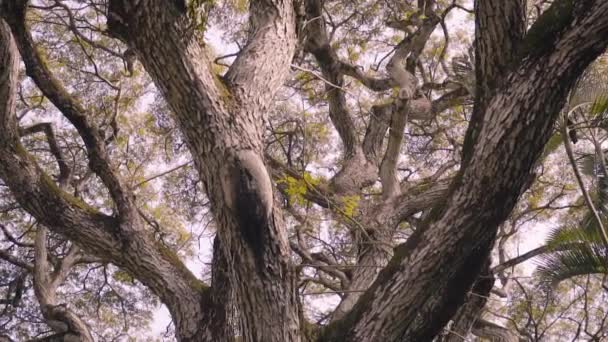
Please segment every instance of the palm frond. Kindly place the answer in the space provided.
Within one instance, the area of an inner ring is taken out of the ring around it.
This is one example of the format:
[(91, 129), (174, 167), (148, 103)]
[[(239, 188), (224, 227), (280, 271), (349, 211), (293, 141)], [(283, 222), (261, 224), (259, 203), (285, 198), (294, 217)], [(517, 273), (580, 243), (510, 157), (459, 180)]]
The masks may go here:
[(602, 242), (599, 230), (597, 229), (597, 224), (593, 215), (589, 214), (583, 218), (581, 226), (561, 226), (551, 231), (548, 235), (547, 243), (546, 243), (551, 251), (557, 251), (566, 246), (577, 244), (599, 244)]
[[(589, 154), (584, 156), (577, 162), (579, 170), (584, 174), (596, 178), (592, 199), (593, 205), (599, 216), (598, 218), (590, 207), (577, 226), (565, 225), (557, 228), (550, 232), (547, 242), (549, 252), (539, 257), (537, 272), (542, 282), (554, 285), (563, 280), (579, 275), (599, 273), (608, 274), (608, 246), (604, 242), (599, 222), (608, 227), (608, 177), (600, 166), (599, 155)], [(589, 111), (590, 119), (601, 125), (608, 120), (608, 74), (599, 68), (599, 64), (595, 64), (587, 70), (579, 80), (568, 101), (567, 113), (570, 114), (576, 110), (580, 111), (584, 106)], [(606, 153), (599, 149), (596, 153)]]
[[(563, 225), (556, 228), (549, 232), (547, 240), (547, 244), (551, 250), (559, 250), (565, 245), (578, 243), (601, 244), (602, 240), (600, 228), (595, 216), (591, 211), (587, 211), (577, 225)], [(593, 198), (594, 205), (601, 219), (604, 226), (608, 226), (608, 179), (600, 174), (597, 177), (597, 185)]]
[(541, 281), (554, 285), (561, 281), (575, 276), (589, 274), (608, 274), (608, 248), (601, 243), (585, 243), (575, 244), (571, 246), (566, 250), (553, 252), (542, 256), (538, 263), (537, 273), (539, 274)]
[(578, 167), (582, 174), (586, 175), (587, 176), (595, 177), (597, 174), (598, 168), (598, 164), (597, 160), (593, 154), (586, 154), (577, 161)]
[[(551, 231), (548, 236), (547, 243), (549, 247), (549, 252), (540, 256), (537, 272), (541, 280), (554, 285), (562, 280), (579, 275), (595, 273), (608, 273), (608, 247), (604, 244), (601, 232), (601, 228), (593, 212), (589, 209), (577, 225), (563, 225)], [(598, 166), (594, 155), (588, 155), (579, 162), (580, 169), (587, 174), (596, 178), (596, 186), (593, 192), (593, 203), (604, 226), (608, 226), (608, 178)], [(585, 160), (592, 162), (585, 165)], [(585, 168), (592, 169), (585, 172)]]
[(608, 101), (608, 74), (599, 69), (598, 65), (592, 65), (580, 78), (574, 90), (571, 94), (568, 103), (568, 112), (582, 105), (592, 105), (593, 111), (596, 115), (601, 112), (606, 112)]

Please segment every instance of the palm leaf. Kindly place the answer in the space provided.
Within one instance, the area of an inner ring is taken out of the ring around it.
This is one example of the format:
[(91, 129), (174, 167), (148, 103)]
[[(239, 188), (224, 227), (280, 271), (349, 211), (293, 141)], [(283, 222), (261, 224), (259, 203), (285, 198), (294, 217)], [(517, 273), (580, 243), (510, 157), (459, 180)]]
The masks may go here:
[[(560, 226), (554, 229), (548, 234), (547, 245), (553, 250), (559, 250), (565, 245), (580, 243), (601, 244), (602, 240), (600, 228), (594, 214), (588, 210), (578, 224), (574, 226), (570, 225), (566, 225)], [(608, 226), (608, 178), (603, 176), (600, 171), (596, 173), (597, 184), (593, 198), (594, 205), (601, 219), (604, 226)]]
[(608, 274), (608, 248), (601, 243), (581, 243), (569, 246), (566, 250), (553, 252), (545, 255), (541, 258), (537, 270), (542, 282), (545, 282), (554, 286), (561, 281), (578, 275), (595, 274), (599, 273), (604, 274)]
[(608, 101), (608, 75), (600, 68), (598, 62), (587, 69), (587, 70), (580, 78), (574, 90), (571, 94), (568, 103), (567, 111), (569, 112), (583, 105), (592, 105), (594, 114), (598, 114), (600, 112), (606, 112)]
[[(565, 109), (569, 118), (572, 113), (576, 112), (586, 117), (595, 125), (599, 127), (608, 127), (608, 74), (604, 63), (600, 59), (589, 67), (578, 80), (568, 99), (568, 103)], [(577, 132), (573, 128), (571, 132)]]
[[(537, 272), (542, 282), (554, 285), (561, 281), (578, 275), (600, 273), (608, 274), (608, 247), (603, 242), (599, 225), (595, 216), (591, 211), (587, 211), (577, 226), (564, 225), (552, 230), (549, 234), (547, 241), (550, 251), (540, 256)], [(608, 226), (608, 178), (597, 165), (596, 158), (590, 154), (587, 159), (592, 161), (591, 170), (586, 173), (597, 178), (593, 201), (604, 226)], [(586, 166), (582, 165), (581, 170)]]
[[(550, 232), (547, 241), (549, 248), (549, 252), (541, 255), (539, 258), (537, 272), (542, 283), (554, 285), (565, 279), (579, 275), (585, 274), (602, 273), (608, 273), (608, 247), (604, 246), (596, 219), (591, 212), (587, 212), (582, 219), (579, 226), (561, 226), (555, 229)], [(607, 215), (598, 208), (604, 221), (608, 222)]]
[(558, 251), (563, 249), (563, 246), (567, 246), (581, 243), (586, 244), (598, 244), (602, 243), (601, 237), (594, 217), (590, 213), (583, 218), (583, 223), (579, 226), (561, 226), (551, 231), (548, 235), (547, 244), (549, 247), (550, 251)]
[(592, 154), (585, 154), (584, 156), (577, 160), (578, 167), (582, 174), (586, 175), (587, 176), (597, 176), (598, 166), (597, 158)]

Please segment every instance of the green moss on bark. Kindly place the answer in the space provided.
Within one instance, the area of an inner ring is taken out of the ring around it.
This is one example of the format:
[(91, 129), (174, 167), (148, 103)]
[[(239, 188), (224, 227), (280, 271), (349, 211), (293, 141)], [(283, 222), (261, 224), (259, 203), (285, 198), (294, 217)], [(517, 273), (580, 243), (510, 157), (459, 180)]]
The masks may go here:
[(193, 275), (192, 273), (184, 264), (180, 259), (177, 254), (168, 247), (162, 243), (156, 240), (155, 244), (158, 250), (165, 259), (166, 260), (177, 269), (178, 269), (181, 274), (187, 278), (189, 283), (191, 287), (201, 293), (209, 290), (209, 287), (204, 283)]
[(75, 207), (79, 208), (91, 214), (95, 215), (100, 214), (99, 210), (87, 204), (87, 203), (63, 190), (52, 180), (50, 176), (43, 171), (39, 169), (40, 175), (40, 182), (44, 185), (46, 189), (51, 191), (71, 205)]

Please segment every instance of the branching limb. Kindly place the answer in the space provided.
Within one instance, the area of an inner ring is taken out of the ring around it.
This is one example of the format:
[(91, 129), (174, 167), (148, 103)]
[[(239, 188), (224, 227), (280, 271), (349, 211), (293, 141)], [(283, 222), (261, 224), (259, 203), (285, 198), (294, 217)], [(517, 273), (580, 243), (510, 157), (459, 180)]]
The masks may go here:
[[(476, 140), (478, 135), (482, 128), (487, 104), (493, 93), (504, 80), (505, 75), (512, 64), (513, 54), (504, 54), (503, 51), (519, 51), (526, 31), (526, 0), (506, 0), (496, 4), (485, 1), (475, 1), (476, 25), (475, 63), (476, 81), (475, 105), (471, 119), (470, 128), (465, 136), (463, 162), (465, 166), (470, 156), (469, 150)], [(495, 20), (498, 16), (502, 20)]]
[(60, 304), (57, 297), (57, 290), (59, 286), (63, 282), (75, 260), (78, 249), (73, 246), (68, 254), (61, 260), (60, 265), (57, 269), (52, 270), (48, 261), (48, 253), (46, 244), (47, 230), (44, 226), (40, 226), (37, 231), (35, 241), (35, 263), (33, 275), (34, 275), (34, 291), (39, 302), (42, 313), (48, 324), (56, 333), (63, 334), (64, 339), (76, 338), (80, 341), (87, 342), (92, 342), (94, 341), (87, 325), (83, 320), (64, 304)]
[[(354, 341), (367, 341), (376, 339), (424, 341), (433, 339), (455, 312), (481, 271), (495, 241), (498, 226), (509, 215), (522, 192), (529, 186), (530, 172), (552, 133), (554, 124), (569, 92), (582, 72), (608, 46), (608, 2), (593, 0), (574, 2), (564, 0), (552, 4), (562, 10), (563, 20), (558, 29), (545, 32), (541, 41), (551, 41), (550, 45), (532, 46), (520, 63), (512, 66), (513, 70), (506, 73), (499, 91), (493, 88), (487, 101), (478, 99), (475, 105), (484, 109), (473, 120), (468, 130), (469, 142), (475, 142), (462, 152), (470, 158), (465, 164), (440, 206), (434, 208), (423, 225), (405, 243), (398, 247), (392, 260), (349, 313), (342, 319), (331, 324), (324, 336), (327, 341), (349, 340)], [(489, 16), (478, 9), (477, 14), (499, 26), (506, 25), (504, 29), (478, 31), (490, 35), (486, 39), (501, 42), (503, 35), (519, 37), (525, 26), (524, 16), (514, 15), (510, 8), (503, 8), (505, 13)], [(476, 60), (494, 66), (502, 61), (496, 61), (492, 56), (503, 51), (512, 39), (506, 38), (509, 42), (496, 43), (502, 48), (476, 54)], [(522, 0), (495, 2), (477, 1), (478, 5), (497, 6), (523, 6)], [(480, 128), (476, 139), (470, 140), (471, 131)], [(500, 35), (493, 38), (490, 31)], [(486, 82), (492, 73), (484, 76)]]
[(61, 188), (65, 187), (69, 181), (71, 174), (71, 168), (67, 164), (62, 151), (57, 142), (56, 136), (51, 123), (44, 122), (20, 129), (20, 135), (23, 136), (40, 132), (44, 133), (47, 139), (51, 153), (54, 157), (58, 165), (59, 171), (58, 183)]
[(121, 215), (130, 216), (133, 212), (133, 197), (111, 164), (102, 133), (91, 120), (91, 116), (76, 98), (70, 95), (59, 79), (57, 79), (42, 58), (26, 24), (25, 19), (28, 1), (18, 0), (9, 0), (2, 5), (2, 15), (11, 28), (21, 55), (26, 67), (26, 73), (31, 77), (42, 92), (62, 113), (74, 126), (80, 135), (87, 149), (90, 167), (100, 178), (109, 191)]
[(11, 34), (9, 27), (4, 21), (0, 19), (0, 65), (4, 67), (0, 69), (0, 177), (11, 190), (18, 203), (42, 225), (46, 226), (100, 259), (107, 260), (125, 269), (153, 291), (166, 305), (186, 336), (195, 333), (200, 324), (201, 307), (197, 304), (206, 294), (207, 288), (188, 270), (174, 253), (157, 244), (146, 230), (138, 217), (128, 222), (101, 213), (75, 197), (61, 190), (49, 176), (36, 164), (35, 160), (21, 144), (15, 114), (15, 96), (17, 89), (18, 51)]

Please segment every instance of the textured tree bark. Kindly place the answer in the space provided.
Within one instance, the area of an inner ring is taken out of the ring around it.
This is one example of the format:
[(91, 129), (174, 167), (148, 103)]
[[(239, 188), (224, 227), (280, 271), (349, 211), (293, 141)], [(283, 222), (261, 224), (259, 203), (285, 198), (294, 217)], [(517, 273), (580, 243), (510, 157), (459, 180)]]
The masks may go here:
[(46, 227), (39, 227), (36, 234), (35, 245), (34, 288), (43, 316), (49, 325), (63, 341), (70, 341), (93, 342), (94, 340), (85, 322), (73, 311), (64, 305), (59, 303), (56, 294), (57, 288), (66, 278), (77, 257), (78, 249), (74, 246), (62, 260), (58, 268), (51, 272), (47, 258), (48, 256), (46, 243), (47, 231)]
[[(526, 0), (510, 0), (497, 2), (483, 1), (474, 1), (476, 17), (475, 24), (475, 56), (475, 78), (476, 82), (475, 91), (475, 104), (469, 126), (465, 138), (463, 150), (463, 167), (467, 164), (470, 157), (469, 151), (475, 143), (484, 123), (488, 102), (504, 80), (506, 74), (515, 62), (516, 53), (520, 48), (521, 43), (526, 31)], [(508, 50), (512, 53), (504, 53)]]
[[(294, 272), (290, 264), (289, 246), (280, 208), (275, 203), (271, 181), (265, 165), (262, 136), (264, 115), (275, 93), (287, 77), (296, 42), (293, 2), (288, 0), (251, 0), (249, 40), (224, 78), (214, 74), (199, 35), (191, 30), (183, 1), (143, 0), (109, 0), (108, 31), (132, 47), (171, 107), (184, 134), (212, 206), (218, 228), (211, 289), (196, 279), (172, 253), (154, 242), (136, 216), (132, 198), (107, 159), (103, 141), (84, 111), (46, 68), (23, 21), (26, 0), (0, 1), (1, 16), (9, 23), (30, 77), (77, 129), (86, 145), (91, 165), (109, 191), (119, 211), (118, 216), (105, 216), (60, 190), (21, 146), (14, 113), (18, 61), (16, 49), (6, 24), (0, 25), (0, 175), (21, 205), (40, 222), (95, 255), (124, 268), (158, 295), (172, 313), (179, 341), (225, 341), (235, 336), (230, 321), (236, 315), (243, 341), (298, 341), (302, 339)], [(390, 176), (386, 182), (391, 189), (369, 227), (378, 234), (376, 241), (391, 238), (390, 232), (403, 219), (435, 203), (440, 203), (406, 243), (398, 247), (386, 268), (361, 268), (360, 278), (350, 286), (370, 287), (363, 295), (351, 294), (341, 305), (334, 321), (323, 331), (319, 341), (431, 341), (462, 304), (488, 258), (499, 224), (505, 219), (528, 184), (530, 171), (542, 150), (566, 95), (584, 68), (608, 45), (608, 3), (600, 0), (557, 0), (547, 15), (557, 21), (546, 30), (535, 28), (524, 38), (523, 0), (492, 1), (476, 1), (478, 80), (475, 110), (465, 143), (464, 166), (451, 187), (439, 182), (422, 196), (412, 191), (401, 195)], [(370, 125), (363, 142), (359, 142), (341, 92), (331, 88), (329, 99), (330, 113), (345, 146), (346, 163), (334, 182), (336, 194), (346, 194), (378, 179), (379, 149), (389, 125)], [(308, 27), (314, 35), (306, 47), (317, 59), (326, 77), (339, 86), (345, 74), (359, 79), (373, 89), (395, 86), (395, 79), (371, 79), (339, 60), (328, 44), (323, 25), (311, 21)], [(383, 265), (391, 252), (375, 247), (360, 252), (360, 264)], [(461, 88), (433, 102), (430, 111), (435, 113), (466, 91)], [(309, 0), (308, 16), (321, 15), (322, 2)], [(408, 50), (413, 61), (423, 48), (416, 44)], [(431, 33), (432, 25), (420, 30), (420, 40)], [(375, 108), (389, 118), (395, 114), (387, 108)], [(518, 52), (509, 58), (504, 49)], [(419, 2), (430, 8), (433, 0)], [(398, 153), (396, 142), (389, 153)]]
[[(362, 241), (359, 248), (357, 264), (365, 267), (355, 268), (352, 273), (352, 279), (347, 290), (356, 291), (346, 294), (332, 314), (332, 321), (340, 319), (352, 309), (363, 293), (358, 291), (366, 290), (374, 281), (382, 269), (386, 266), (393, 255), (393, 250), (389, 246), (399, 223), (404, 219), (416, 213), (430, 208), (438, 202), (446, 195), (449, 182), (445, 181), (435, 182), (430, 188), (421, 191), (415, 187), (408, 189), (407, 193), (368, 210), (366, 217), (362, 223), (365, 227), (369, 227), (371, 234), (372, 241)], [(425, 188), (424, 182), (419, 188)]]
[(229, 270), (230, 266), (227, 261), (227, 258), (223, 255), (224, 251), (221, 247), (219, 239), (216, 237), (214, 241), (213, 252), (213, 257), (212, 280), (210, 294), (201, 305), (204, 310), (204, 316), (201, 321), (210, 323), (202, 325), (204, 328), (195, 339), (202, 341), (223, 341), (230, 342), (235, 341), (238, 331), (238, 317), (235, 312), (234, 291), (230, 278)]
[(214, 74), (204, 49), (190, 28), (184, 9), (168, 2), (159, 1), (140, 1), (137, 11), (120, 1), (110, 1), (108, 26), (111, 32), (128, 43), (137, 53), (141, 62), (153, 78), (176, 115), (206, 189), (218, 227), (218, 236), (226, 262), (231, 266), (228, 273), (238, 307), (241, 333), (244, 341), (298, 341), (300, 337), (294, 271), (289, 262), (289, 247), (281, 212), (274, 203), (271, 181), (265, 166), (262, 149), (263, 115), (274, 94), (287, 77), (296, 42), (293, 6), (292, 1), (252, 1), (250, 9), (250, 31), (249, 40), (223, 79)]
[[(518, 66), (513, 66), (498, 89), (494, 89), (482, 114), (473, 120), (483, 119), (484, 125), (479, 126), (473, 121), (471, 129), (481, 127), (475, 143), (467, 153), (471, 156), (452, 188), (444, 205), (436, 210), (427, 223), (429, 228), (420, 229), (402, 246), (398, 247), (392, 260), (368, 291), (362, 296), (351, 312), (328, 328), (321, 340), (330, 341), (429, 341), (436, 336), (462, 303), (466, 294), (481, 270), (494, 242), (498, 225), (507, 217), (528, 182), (530, 170), (550, 135), (556, 118), (564, 103), (567, 93), (587, 65), (606, 49), (608, 30), (608, 3), (601, 1), (585, 1), (581, 2), (559, 1), (552, 6), (567, 6), (560, 14), (560, 26), (547, 31), (532, 31), (545, 37), (525, 37), (540, 42), (545, 41), (546, 45), (532, 47), (524, 53)], [(482, 53), (479, 63), (490, 63)], [(494, 18), (510, 17), (505, 13)]]
[[(0, 27), (1, 33), (0, 47), (7, 62), (2, 64), (4, 77), (0, 77), (2, 97), (0, 112), (0, 178), (10, 187), (17, 201), (39, 222), (77, 244), (89, 253), (124, 268), (154, 292), (168, 307), (176, 323), (178, 334), (184, 338), (191, 336), (200, 328), (202, 315), (200, 303), (208, 294), (208, 289), (182, 264), (174, 253), (154, 242), (153, 237), (147, 233), (138, 217), (130, 213), (116, 217), (106, 216), (60, 189), (54, 182), (36, 163), (19, 142), (19, 131), (15, 117), (15, 105), (17, 69), (9, 67), (19, 59), (8, 25), (2, 19)], [(15, 12), (23, 9), (26, 3), (21, 3), (16, 7), (11, 7), (16, 3), (3, 3), (1, 15), (5, 18), (10, 16), (12, 25), (24, 24), (15, 20), (24, 12)], [(41, 89), (63, 94), (65, 100), (70, 101), (68, 93), (55, 88), (47, 89), (42, 85)], [(24, 33), (19, 27), (11, 27), (15, 33)], [(25, 60), (28, 69), (28, 60), (33, 61), (36, 57), (28, 56)], [(34, 52), (26, 48), (22, 50), (24, 55)], [(58, 87), (57, 82), (49, 87)], [(108, 172), (112, 169), (104, 167)], [(115, 175), (108, 175), (109, 179)]]
[(449, 329), (445, 332), (443, 337), (439, 342), (459, 342), (463, 341), (463, 337), (467, 337), (477, 320), (481, 318), (482, 311), (486, 304), (495, 281), (495, 278), (491, 272), (490, 267), (490, 260), (488, 260), (483, 272), (475, 283), (465, 302), (458, 310), (452, 319), (452, 323)]
[[(35, 294), (39, 301), (43, 316), (62, 340), (76, 339), (80, 341), (93, 342), (88, 326), (75, 313), (58, 302), (56, 296), (57, 287), (64, 281), (70, 268), (75, 260), (77, 250), (73, 247), (63, 259), (56, 270), (51, 273), (47, 259), (46, 240), (46, 228), (40, 227), (37, 233), (35, 245), (35, 256), (36, 262), (33, 269)], [(18, 132), (14, 115), (16, 90), (17, 86), (19, 61), (17, 49), (7, 24), (0, 19), (0, 130), (8, 135), (0, 140), (0, 156), (10, 147), (10, 141), (18, 139)]]

